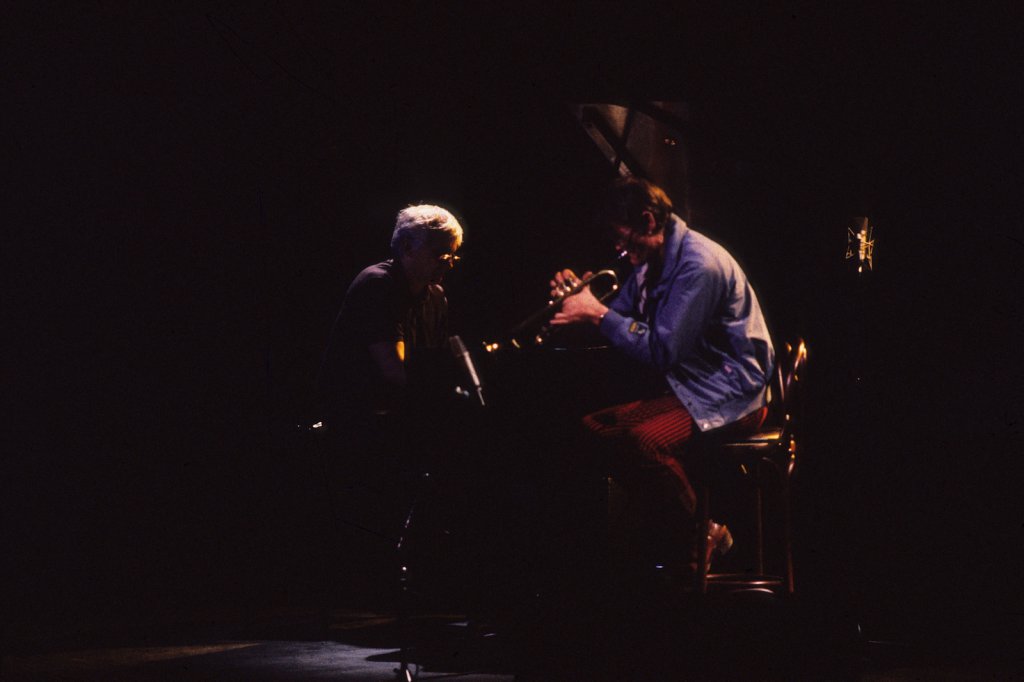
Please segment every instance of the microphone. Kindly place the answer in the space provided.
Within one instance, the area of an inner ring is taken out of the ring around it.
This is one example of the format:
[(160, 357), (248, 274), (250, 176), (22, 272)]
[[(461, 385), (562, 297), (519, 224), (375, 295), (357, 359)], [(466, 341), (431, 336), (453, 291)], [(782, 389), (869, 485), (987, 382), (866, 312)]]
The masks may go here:
[(875, 242), (873, 234), (873, 227), (866, 216), (853, 217), (853, 227), (847, 227), (847, 240), (846, 259), (857, 258), (857, 270), (859, 274), (864, 272), (865, 268), (870, 272), (873, 268), (873, 251)]
[[(449, 338), (450, 347), (456, 360), (464, 369), (474, 389), (477, 400), (481, 406), (485, 406), (485, 402), (481, 382), (477, 373), (472, 359), (464, 343), (458, 335)], [(460, 391), (460, 393), (468, 394), (469, 393)]]

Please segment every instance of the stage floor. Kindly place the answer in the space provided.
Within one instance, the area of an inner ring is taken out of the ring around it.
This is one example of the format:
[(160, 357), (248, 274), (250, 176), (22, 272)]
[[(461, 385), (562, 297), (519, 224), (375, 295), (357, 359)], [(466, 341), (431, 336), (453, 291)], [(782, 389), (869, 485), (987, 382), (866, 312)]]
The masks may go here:
[[(681, 640), (694, 632), (683, 627), (667, 634), (661, 642), (629, 642), (628, 636), (612, 644), (608, 639), (644, 625), (623, 623), (621, 629), (567, 630), (563, 639), (532, 640), (521, 630), (514, 636), (451, 613), (420, 613), (403, 620), (394, 614), (365, 611), (269, 613), (249, 618), (246, 624), (229, 622), (222, 616), (210, 616), (188, 623), (91, 628), (51, 641), (14, 641), (4, 656), (0, 677), (9, 681), (162, 680), (334, 680), (367, 682), (402, 679), (403, 660), (413, 680), (445, 679), (481, 682), (592, 679), (603, 680), (846, 679), (863, 681), (1021, 679), (1018, 654), (954, 651), (942, 643), (878, 641), (841, 642), (818, 638), (794, 643), (776, 656), (737, 637), (718, 646), (687, 647)], [(537, 623), (534, 632), (546, 631), (549, 624)]]

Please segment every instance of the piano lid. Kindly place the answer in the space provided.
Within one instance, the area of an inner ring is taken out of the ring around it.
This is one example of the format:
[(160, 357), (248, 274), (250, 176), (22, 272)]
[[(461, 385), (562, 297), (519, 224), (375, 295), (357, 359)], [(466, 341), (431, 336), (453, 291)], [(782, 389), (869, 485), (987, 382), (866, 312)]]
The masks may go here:
[(644, 177), (661, 186), (673, 200), (679, 214), (684, 217), (688, 203), (688, 155), (684, 140), (689, 115), (688, 106), (684, 102), (638, 101), (625, 103), (577, 103), (572, 105), (573, 114), (600, 151), (619, 174)]

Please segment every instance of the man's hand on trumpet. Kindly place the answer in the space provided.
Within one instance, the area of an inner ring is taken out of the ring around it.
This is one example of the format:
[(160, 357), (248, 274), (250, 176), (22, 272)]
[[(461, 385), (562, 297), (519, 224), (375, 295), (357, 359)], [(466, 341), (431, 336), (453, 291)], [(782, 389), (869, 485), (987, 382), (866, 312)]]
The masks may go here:
[[(550, 320), (550, 325), (559, 326), (582, 322), (587, 322), (597, 325), (609, 308), (601, 303), (592, 293), (589, 285), (581, 289), (578, 293), (566, 296), (581, 280), (569, 268), (556, 273), (550, 283), (552, 300), (564, 299), (559, 310)], [(582, 279), (588, 278), (592, 273), (588, 272), (583, 274)]]

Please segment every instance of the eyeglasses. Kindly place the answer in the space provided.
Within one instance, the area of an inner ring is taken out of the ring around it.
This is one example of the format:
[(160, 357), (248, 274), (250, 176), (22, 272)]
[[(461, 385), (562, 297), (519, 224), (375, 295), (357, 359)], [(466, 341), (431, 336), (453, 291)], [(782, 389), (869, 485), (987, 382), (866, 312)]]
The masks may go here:
[(440, 263), (448, 265), (450, 267), (454, 267), (457, 262), (461, 260), (461, 256), (451, 253), (447, 253), (436, 256), (436, 260)]

